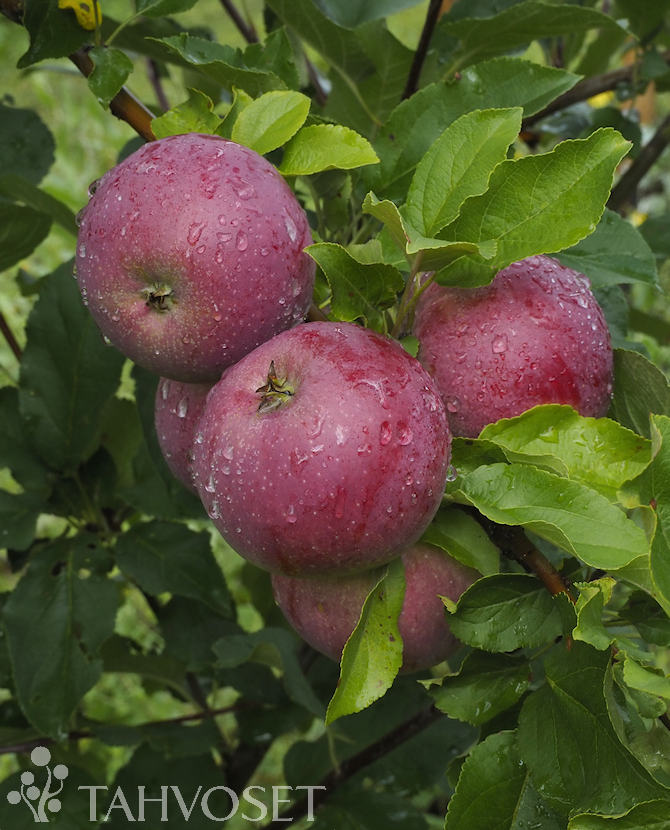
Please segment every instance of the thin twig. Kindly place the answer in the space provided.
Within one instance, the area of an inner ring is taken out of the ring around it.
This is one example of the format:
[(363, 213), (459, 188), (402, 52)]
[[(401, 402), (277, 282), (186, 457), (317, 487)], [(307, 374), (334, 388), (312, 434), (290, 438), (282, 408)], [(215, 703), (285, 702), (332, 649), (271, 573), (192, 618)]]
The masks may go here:
[(2, 334), (9, 347), (18, 361), (20, 362), (22, 357), (22, 351), (2, 312), (0, 312), (0, 331)]
[(312, 322), (315, 321), (327, 321), (328, 317), (316, 304), (312, 303), (310, 306), (307, 316), (307, 319)]
[(430, 0), (424, 25), (420, 38), (412, 63), (405, 88), (402, 95), (403, 100), (409, 98), (417, 91), (421, 74), (431, 40), (442, 9), (442, 0)]
[(157, 61), (147, 57), (147, 73), (151, 84), (156, 96), (157, 101), (162, 111), (166, 112), (171, 108), (168, 100), (159, 74)]
[(251, 22), (244, 19), (231, 0), (220, 0), (221, 4), (239, 31), (248, 43), (254, 43), (259, 42), (259, 38), (255, 28)]
[(613, 210), (618, 210), (627, 204), (635, 201), (635, 196), (639, 183), (662, 154), (670, 143), (670, 114), (661, 123), (654, 135), (640, 151), (637, 157), (613, 189), (608, 200), (608, 207)]
[[(318, 784), (322, 788), (313, 793), (312, 806), (315, 810), (340, 786), (361, 770), (419, 733), (443, 716), (438, 710), (431, 706), (419, 713), (352, 757), (342, 762), (338, 771), (333, 770)], [(265, 826), (265, 830), (275, 830), (286, 827), (289, 820), (296, 821), (306, 815), (310, 806), (307, 797), (297, 802), (288, 810), (282, 813), (278, 818)]]

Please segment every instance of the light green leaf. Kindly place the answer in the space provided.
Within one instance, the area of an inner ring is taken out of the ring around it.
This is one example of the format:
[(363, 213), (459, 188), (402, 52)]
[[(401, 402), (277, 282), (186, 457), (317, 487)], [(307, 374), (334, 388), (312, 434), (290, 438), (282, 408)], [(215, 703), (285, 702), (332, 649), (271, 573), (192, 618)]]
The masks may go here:
[(422, 541), (440, 548), (466, 566), (474, 568), (484, 575), (496, 574), (500, 570), (499, 561), (500, 556), (498, 548), (492, 542), (479, 522), (473, 517), (455, 507), (447, 506), (440, 510), (423, 535)]
[(240, 113), (232, 128), (231, 136), (232, 140), (244, 145), (263, 155), (285, 144), (301, 127), (308, 115), (311, 101), (308, 97), (298, 92), (286, 90), (267, 92), (244, 108)]
[(88, 77), (88, 85), (100, 104), (106, 109), (110, 102), (119, 91), (134, 68), (133, 62), (125, 53), (117, 49), (95, 46), (88, 53), (94, 63), (94, 69)]
[(419, 234), (416, 229), (412, 228), (403, 216), (395, 203), (389, 200), (379, 200), (373, 192), (369, 192), (364, 199), (362, 207), (363, 212), (373, 216), (383, 222), (393, 237), (394, 241), (404, 250), (411, 239)]
[(228, 111), (215, 132), (223, 138), (231, 138), (232, 130), (237, 119), (243, 110), (252, 103), (254, 99), (243, 90), (233, 87), (233, 101)]
[(518, 745), (521, 756), (528, 767), (534, 784), (549, 803), (566, 814), (586, 809), (612, 815), (620, 814), (642, 801), (663, 797), (663, 790), (620, 742), (611, 724), (605, 701), (604, 691), (605, 673), (611, 658), (608, 651), (599, 651), (576, 641), (569, 650), (563, 644), (554, 649), (544, 661), (547, 682), (525, 700), (519, 720)]
[(390, 688), (402, 664), (402, 640), (397, 623), (403, 605), (405, 590), (404, 566), (401, 559), (396, 559), (388, 565), (383, 575), (369, 594), (363, 606), (358, 624), (347, 641), (342, 654), (340, 678), (337, 688), (328, 706), (326, 717), (326, 725), (332, 723), (339, 718), (362, 710), (379, 698)]
[(353, 130), (339, 125), (321, 124), (304, 127), (286, 145), (280, 171), (284, 176), (307, 175), (330, 169), (354, 169), (365, 165), (378, 163), (379, 159), (368, 141)]
[(529, 463), (544, 467), (591, 487), (615, 502), (617, 491), (624, 483), (640, 475), (651, 461), (651, 446), (649, 441), (611, 420), (582, 417), (570, 406), (552, 404), (535, 407), (515, 418), (501, 420), (484, 428), (480, 437), (502, 447), (509, 461)]
[(637, 805), (625, 813), (616, 816), (608, 816), (588, 814), (583, 814), (573, 817), (568, 824), (568, 830), (670, 830), (670, 800), (654, 800)]
[(178, 135), (193, 132), (208, 134), (216, 134), (221, 124), (221, 118), (213, 112), (213, 102), (207, 95), (197, 89), (188, 89), (189, 95), (188, 99), (152, 121), (152, 128), (155, 135), (159, 139), (172, 135)]
[(664, 674), (662, 670), (643, 665), (627, 654), (623, 662), (623, 679), (629, 687), (660, 698), (670, 701), (670, 677)]
[(532, 0), (526, 0), (502, 11), (498, 14), (480, 18), (450, 20), (446, 15), (438, 27), (437, 37), (447, 36), (461, 41), (453, 61), (458, 68), (506, 52), (535, 40), (558, 35), (583, 32), (593, 29), (621, 29), (613, 18), (590, 8), (570, 4), (560, 5)]
[(598, 493), (577, 482), (568, 480), (532, 466), (499, 463), (481, 467), (457, 479), (447, 492), (460, 501), (474, 506), (491, 520), (502, 524), (521, 525), (576, 556), (592, 567), (607, 569), (622, 567), (648, 551), (649, 546), (644, 532), (619, 509)]
[(445, 826), (445, 830), (491, 830), (494, 826), (503, 830), (527, 830), (534, 827), (543, 830), (562, 830), (562, 825), (541, 800), (531, 783), (528, 770), (520, 759), (516, 745), (516, 732), (504, 731), (490, 735), (470, 752), (462, 768), (456, 789), (448, 804)]
[(630, 146), (615, 129), (606, 128), (596, 131), (589, 138), (563, 141), (548, 153), (504, 161), (493, 171), (486, 194), (472, 197), (464, 203), (457, 219), (440, 233), (441, 238), (476, 242), (496, 240), (497, 252), (491, 265), (497, 270), (528, 256), (560, 250), (576, 243), (593, 231), (602, 214), (611, 188), (614, 171)]
[(565, 265), (586, 275), (594, 287), (614, 284), (639, 282), (651, 285), (657, 284), (658, 277), (655, 257), (639, 230), (614, 211), (606, 209), (595, 231), (576, 245), (557, 254), (556, 258)]
[(608, 576), (600, 579), (585, 583), (581, 582), (575, 583), (580, 593), (576, 604), (577, 618), (577, 624), (572, 633), (573, 638), (590, 644), (600, 650), (608, 649), (614, 639), (614, 635), (608, 633), (604, 626), (602, 617), (604, 606), (610, 601), (616, 581)]
[(506, 158), (507, 150), (520, 132), (522, 109), (479, 110), (463, 115), (447, 128), (434, 143), (418, 165), (411, 183), (404, 212), (410, 223), (428, 237), (433, 237), (446, 225), (455, 219), (465, 198), (483, 193), (486, 189), (493, 169)]
[(646, 358), (637, 352), (617, 348), (614, 352), (614, 391), (610, 413), (613, 418), (642, 435), (650, 437), (650, 427), (649, 418), (650, 414), (670, 415), (670, 385), (664, 373)]
[(365, 324), (378, 330), (384, 330), (383, 309), (390, 307), (396, 301), (398, 293), (403, 289), (404, 281), (399, 271), (392, 266), (378, 263), (374, 264), (362, 264), (355, 259), (341, 246), (330, 243), (318, 243), (305, 249), (322, 270), (328, 281), (332, 292), (331, 312), (336, 319), (351, 322), (358, 319), (364, 320)]
[(476, 726), (483, 724), (515, 704), (528, 688), (531, 670), (530, 665), (526, 660), (504, 655), (475, 651), (467, 656), (458, 672), (441, 678), (439, 686), (435, 685), (435, 681), (431, 681), (428, 690), (438, 709), (451, 717), (470, 723)]
[(463, 593), (449, 617), (450, 628), (457, 638), (471, 646), (494, 652), (506, 652), (525, 647), (535, 647), (551, 641), (563, 633), (565, 619), (573, 616), (570, 604), (565, 595), (553, 597), (542, 583), (533, 576), (521, 574), (496, 574), (479, 580)]

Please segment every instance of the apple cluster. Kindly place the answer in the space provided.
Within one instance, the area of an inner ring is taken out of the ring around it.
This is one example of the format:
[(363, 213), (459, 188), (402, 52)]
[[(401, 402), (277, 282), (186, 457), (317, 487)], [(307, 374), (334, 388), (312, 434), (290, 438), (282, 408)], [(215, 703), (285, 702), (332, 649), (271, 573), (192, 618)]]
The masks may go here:
[(133, 361), (160, 375), (155, 402), (156, 433), (171, 473), (198, 494), (218, 531), (241, 556), (271, 573), (275, 599), (294, 628), (317, 649), (337, 660), (385, 563), (402, 558), (407, 588), (398, 627), (404, 642), (403, 670), (412, 672), (441, 662), (455, 650), (440, 595), (456, 600), (478, 575), (420, 539), (439, 509), (449, 469), (452, 435), (476, 436), (485, 424), (544, 402), (568, 403), (588, 416), (605, 414), (611, 391), (612, 357), (606, 323), (584, 277), (543, 256), (526, 259), (500, 272), (489, 287), (470, 290), (429, 285), (418, 303), (413, 331), (421, 344), (417, 360), (395, 340), (349, 322), (304, 322), (312, 299), (315, 265), (304, 250), (312, 241), (307, 216), (285, 181), (271, 164), (252, 150), (216, 136), (187, 134), (146, 144), (102, 177), (82, 214), (77, 249), (77, 275), (83, 299), (106, 338)]

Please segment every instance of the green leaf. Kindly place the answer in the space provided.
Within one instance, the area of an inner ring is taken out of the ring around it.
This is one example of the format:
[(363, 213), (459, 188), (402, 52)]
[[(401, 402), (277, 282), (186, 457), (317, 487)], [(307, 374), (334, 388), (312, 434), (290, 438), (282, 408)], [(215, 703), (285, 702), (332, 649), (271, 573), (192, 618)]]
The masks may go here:
[(618, 816), (607, 816), (588, 814), (583, 814), (573, 817), (568, 824), (568, 830), (670, 830), (670, 800), (655, 800), (637, 805), (627, 812)]
[(36, 449), (49, 465), (58, 469), (72, 469), (92, 454), (99, 442), (100, 422), (104, 408), (117, 389), (123, 363), (123, 355), (105, 345), (90, 314), (83, 304), (76, 283), (72, 277), (72, 264), (68, 262), (42, 281), (38, 300), (29, 317), (27, 327), (27, 343), (21, 364), (20, 407)]
[(178, 135), (193, 132), (208, 134), (217, 134), (222, 122), (221, 118), (213, 112), (213, 103), (207, 95), (197, 89), (189, 89), (189, 96), (187, 100), (158, 117), (152, 120), (152, 128), (157, 140), (171, 135)]
[(516, 745), (516, 732), (504, 731), (489, 736), (472, 750), (463, 765), (455, 792), (448, 804), (445, 826), (445, 830), (492, 830), (492, 816), (495, 821), (495, 827), (501, 830), (524, 830), (528, 828), (541, 828), (545, 830), (561, 830), (561, 825), (545, 806), (530, 782), (528, 771), (520, 759)]
[(289, 141), (301, 127), (308, 115), (311, 102), (307, 96), (295, 91), (284, 90), (265, 93), (242, 110), (233, 125), (231, 135), (232, 140), (251, 148), (261, 155), (268, 153)]
[(45, 511), (43, 502), (33, 494), (12, 494), (0, 489), (0, 549), (6, 549), (25, 550), (30, 546), (35, 536), (35, 530), (37, 519), (40, 513)]
[(665, 502), (657, 505), (656, 511), (657, 521), (656, 531), (652, 542), (650, 560), (650, 569), (655, 596), (665, 609), (666, 613), (670, 616), (670, 503)]
[(568, 480), (532, 466), (499, 463), (481, 467), (457, 479), (453, 486), (452, 496), (475, 507), (491, 520), (501, 524), (520, 525), (573, 554), (592, 567), (607, 569), (622, 567), (648, 551), (648, 543), (644, 532), (601, 495), (577, 482)]
[(137, 5), (137, 13), (152, 17), (157, 17), (170, 15), (185, 11), (193, 7), (198, 0), (138, 0)]
[(643, 665), (627, 654), (623, 662), (623, 679), (628, 687), (641, 691), (647, 694), (662, 698), (670, 702), (670, 677), (664, 674), (662, 670), (649, 666)]
[(102, 662), (97, 656), (102, 643), (112, 635), (119, 598), (117, 587), (104, 575), (109, 563), (107, 554), (92, 536), (82, 535), (49, 544), (31, 562), (6, 604), (3, 615), (18, 700), (27, 718), (40, 732), (58, 740), (65, 740), (69, 729), (72, 713), (85, 693), (96, 683), (102, 672)]
[(36, 492), (46, 498), (51, 488), (51, 475), (37, 454), (27, 433), (26, 425), (19, 410), (19, 402), (18, 389), (11, 387), (0, 388), (0, 421), (3, 427), (0, 433), (0, 467), (8, 467), (11, 471), (14, 479), (27, 491)]
[(556, 258), (565, 265), (586, 275), (594, 287), (614, 284), (638, 282), (656, 286), (658, 277), (655, 257), (644, 238), (636, 227), (613, 211), (606, 209), (594, 232), (576, 245), (558, 254)]
[(255, 97), (269, 90), (285, 88), (285, 82), (272, 71), (247, 64), (243, 53), (229, 46), (184, 33), (177, 35), (153, 40), (165, 48), (168, 55), (176, 56), (187, 65), (194, 67), (217, 83), (227, 88), (238, 87)]
[(466, 198), (483, 193), (486, 189), (493, 169), (506, 158), (508, 147), (515, 141), (521, 126), (522, 108), (479, 110), (463, 115), (444, 131), (418, 165), (411, 183), (404, 212), (410, 223), (428, 237), (433, 237), (446, 225), (454, 220)]
[(3, 149), (0, 161), (0, 178), (8, 174), (19, 176), (34, 185), (39, 184), (49, 170), (54, 160), (55, 143), (52, 133), (34, 110), (12, 107), (0, 102), (0, 145)]
[(484, 428), (480, 437), (501, 447), (510, 461), (533, 464), (544, 467), (593, 488), (615, 502), (617, 490), (625, 483), (640, 475), (652, 460), (650, 442), (608, 418), (589, 418), (581, 416), (569, 406), (551, 404), (536, 407), (515, 418), (501, 420)]
[(19, 60), (17, 66), (22, 69), (44, 59), (64, 57), (74, 52), (89, 39), (90, 33), (79, 25), (72, 10), (58, 8), (58, 0), (25, 0), (23, 7), (23, 23), (30, 36), (30, 47)]
[(333, 828), (356, 828), (356, 830), (426, 830), (426, 822), (422, 811), (409, 800), (394, 792), (380, 792), (368, 787), (361, 787), (354, 790), (350, 788), (344, 792), (335, 792), (316, 814), (314, 824), (310, 825), (315, 830), (333, 830)]
[(600, 650), (608, 649), (614, 639), (614, 635), (608, 632), (603, 623), (603, 614), (604, 606), (610, 601), (616, 581), (609, 576), (589, 582), (579, 582), (575, 584), (579, 591), (579, 595), (576, 606), (577, 616), (577, 624), (572, 633), (573, 639), (585, 642)]
[(621, 29), (612, 17), (592, 9), (571, 4), (561, 6), (535, 0), (526, 0), (489, 17), (452, 20), (447, 14), (438, 26), (437, 39), (445, 36), (458, 39), (460, 43), (453, 60), (457, 68), (506, 52), (535, 40), (559, 35), (584, 32), (593, 29)]
[(602, 214), (611, 188), (614, 171), (630, 146), (616, 131), (607, 128), (596, 131), (589, 138), (564, 141), (548, 153), (504, 161), (493, 171), (486, 194), (472, 197), (463, 204), (458, 218), (440, 234), (445, 239), (477, 242), (494, 240), (498, 246), (494, 261), (486, 264), (484, 278), (467, 280), (460, 279), (456, 267), (450, 275), (458, 284), (471, 285), (492, 279), (491, 267), (497, 270), (533, 254), (550, 253), (574, 244), (593, 231)]
[(316, 6), (328, 17), (340, 26), (346, 28), (353, 29), (369, 21), (385, 17), (394, 13), (419, 4), (420, 0), (314, 0)]
[(565, 608), (560, 606), (566, 597), (553, 597), (535, 577), (521, 574), (498, 574), (480, 579), (463, 593), (449, 617), (449, 626), (457, 638), (471, 646), (494, 652), (508, 652), (518, 648), (538, 646), (551, 641), (562, 634)]
[(252, 103), (254, 99), (243, 90), (233, 87), (233, 100), (230, 108), (216, 130), (217, 134), (225, 138), (231, 138), (232, 129), (237, 119), (243, 110)]
[(66, 204), (37, 187), (28, 180), (19, 175), (11, 173), (3, 173), (0, 177), (0, 194), (9, 198), (50, 217), (70, 234), (76, 237), (78, 232), (75, 215)]
[(31, 254), (36, 247), (46, 238), (51, 227), (51, 218), (46, 214), (26, 207), (0, 202), (0, 272), (14, 265)]
[(614, 352), (614, 390), (610, 413), (611, 417), (643, 436), (650, 437), (650, 428), (649, 417), (651, 413), (670, 415), (670, 385), (663, 372), (642, 355), (636, 352), (616, 348)]
[(134, 66), (130, 58), (122, 50), (104, 47), (94, 47), (88, 52), (94, 63), (94, 69), (88, 77), (89, 87), (103, 108), (107, 108), (114, 97), (119, 91), (132, 71)]
[(637, 803), (662, 796), (661, 789), (619, 741), (608, 716), (603, 689), (606, 669), (610, 659), (610, 652), (597, 650), (576, 641), (569, 650), (562, 646), (555, 649), (545, 660), (547, 683), (526, 699), (519, 720), (518, 745), (522, 758), (529, 768), (533, 784), (555, 808), (567, 813), (586, 809), (610, 815), (621, 814)]
[(225, 615), (230, 615), (232, 608), (231, 599), (222, 573), (211, 551), (209, 533), (193, 533), (181, 524), (154, 521), (137, 525), (119, 537), (116, 549), (117, 563), (125, 575), (150, 594), (157, 595), (167, 592), (200, 601), (213, 610)]
[(363, 606), (359, 622), (347, 641), (342, 654), (340, 680), (327, 709), (326, 724), (330, 724), (339, 718), (362, 710), (379, 698), (390, 688), (402, 664), (402, 640), (397, 623), (403, 605), (405, 590), (404, 568), (401, 559), (396, 559), (388, 565), (383, 575), (369, 594)]
[(496, 574), (500, 569), (499, 560), (500, 556), (498, 548), (492, 542), (479, 522), (473, 517), (459, 509), (451, 506), (441, 508), (423, 535), (421, 541), (438, 547), (466, 566), (474, 568), (484, 575)]
[(547, 67), (518, 58), (501, 57), (464, 69), (459, 79), (427, 86), (397, 106), (373, 143), (381, 159), (379, 167), (366, 169), (365, 174), (368, 185), (389, 198), (404, 200), (415, 167), (441, 133), (460, 116), (477, 109), (523, 107), (525, 117), (538, 111), (557, 96), (574, 86), (580, 76), (558, 69)]
[(346, 127), (338, 125), (322, 124), (304, 127), (295, 135), (285, 147), (283, 160), (279, 170), (285, 176), (308, 175), (329, 169), (354, 169), (365, 165), (378, 163), (379, 159), (368, 141), (356, 132)]
[(489, 654), (477, 651), (468, 655), (458, 672), (441, 678), (439, 687), (431, 683), (429, 692), (437, 707), (449, 716), (478, 726), (490, 720), (502, 712), (512, 707), (522, 696), (528, 688), (531, 670), (530, 665), (526, 660), (497, 654)]
[(404, 281), (399, 271), (390, 265), (378, 264), (362, 264), (355, 259), (341, 246), (329, 243), (320, 243), (307, 247), (306, 251), (315, 261), (325, 274), (332, 292), (331, 312), (336, 319), (350, 322), (361, 318), (369, 326), (378, 330), (384, 330), (383, 309), (390, 307), (395, 301), (399, 292), (403, 289)]
[(218, 665), (225, 669), (235, 667), (249, 660), (253, 660), (281, 668), (283, 673), (283, 682), (289, 698), (319, 718), (323, 718), (323, 707), (305, 677), (296, 653), (297, 639), (284, 629), (268, 627), (253, 633), (232, 635), (220, 639), (214, 644), (213, 649), (218, 659)]

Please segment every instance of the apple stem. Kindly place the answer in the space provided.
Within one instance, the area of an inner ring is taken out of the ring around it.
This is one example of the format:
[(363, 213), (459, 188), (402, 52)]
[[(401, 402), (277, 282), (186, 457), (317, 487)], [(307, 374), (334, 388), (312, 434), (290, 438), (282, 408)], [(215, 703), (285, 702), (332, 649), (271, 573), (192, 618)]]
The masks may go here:
[(412, 268), (399, 303), (395, 321), (391, 332), (391, 336), (397, 339), (401, 336), (404, 330), (404, 325), (407, 319), (412, 315), (419, 295), (422, 289), (421, 282), (421, 277), (423, 273), (420, 267), (423, 254), (419, 253), (415, 258), (412, 264)]
[(256, 389), (256, 393), (261, 395), (261, 399), (258, 407), (257, 412), (263, 414), (277, 409), (285, 404), (294, 394), (294, 388), (288, 382), (286, 378), (278, 378), (276, 371), (274, 361), (271, 361), (267, 377), (267, 383)]
[(170, 310), (174, 303), (173, 292), (172, 288), (166, 284), (158, 283), (153, 284), (141, 290), (141, 292), (146, 301), (146, 305), (156, 311), (161, 313)]

